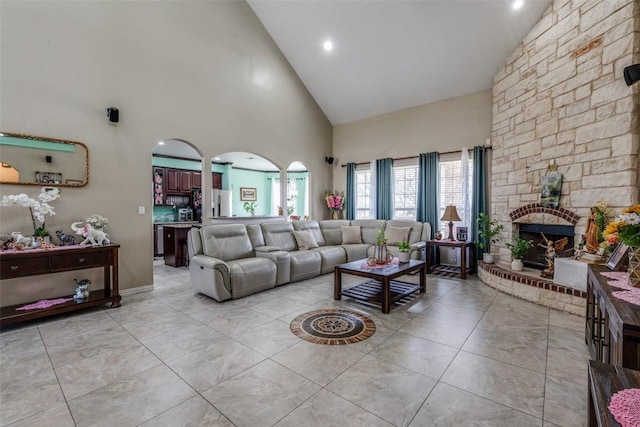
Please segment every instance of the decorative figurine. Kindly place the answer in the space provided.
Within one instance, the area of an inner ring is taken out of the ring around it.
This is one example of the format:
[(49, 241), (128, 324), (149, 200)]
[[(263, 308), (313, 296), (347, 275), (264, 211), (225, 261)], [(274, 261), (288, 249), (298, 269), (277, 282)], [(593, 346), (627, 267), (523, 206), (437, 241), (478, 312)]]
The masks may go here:
[(74, 279), (77, 285), (75, 293), (73, 297), (74, 301), (79, 302), (86, 301), (89, 297), (89, 286), (91, 285), (91, 281), (87, 279), (80, 280)]
[(546, 244), (539, 243), (539, 246), (546, 248), (545, 254), (545, 258), (549, 267), (541, 272), (541, 277), (548, 278), (553, 278), (554, 274), (554, 260), (557, 254), (562, 251), (568, 242), (568, 238), (566, 237), (563, 238), (554, 242), (549, 239), (542, 233), (541, 234)]
[(75, 243), (75, 238), (73, 235), (67, 234), (59, 230), (55, 232), (56, 235), (60, 241), (61, 245), (64, 246), (68, 243), (70, 245), (74, 245)]
[(94, 246), (100, 246), (110, 244), (110, 241), (107, 234), (103, 231), (94, 228), (88, 223), (81, 227), (77, 226), (83, 222), (78, 222), (71, 224), (71, 229), (79, 235), (85, 238), (79, 245), (90, 243)]

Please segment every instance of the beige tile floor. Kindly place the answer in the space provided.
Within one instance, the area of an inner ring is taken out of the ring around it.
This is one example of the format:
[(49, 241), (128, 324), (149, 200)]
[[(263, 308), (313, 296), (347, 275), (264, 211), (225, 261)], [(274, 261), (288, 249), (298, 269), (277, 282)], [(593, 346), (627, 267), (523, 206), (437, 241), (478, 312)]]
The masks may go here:
[[(333, 301), (331, 274), (221, 304), (192, 291), (186, 268), (173, 269), (155, 261), (155, 291), (126, 296), (120, 309), (102, 308), (3, 329), (0, 335), (0, 424), (15, 426), (304, 426), (585, 426), (587, 409), (586, 364), (589, 355), (583, 339), (583, 319), (514, 298), (483, 285), (473, 276), (466, 281), (427, 276), (428, 292), (394, 308), (388, 316), (351, 300)], [(326, 307), (346, 307), (366, 313), (377, 325), (376, 333), (369, 340), (345, 346), (324, 346), (304, 342), (291, 334), (288, 323), (300, 313)]]

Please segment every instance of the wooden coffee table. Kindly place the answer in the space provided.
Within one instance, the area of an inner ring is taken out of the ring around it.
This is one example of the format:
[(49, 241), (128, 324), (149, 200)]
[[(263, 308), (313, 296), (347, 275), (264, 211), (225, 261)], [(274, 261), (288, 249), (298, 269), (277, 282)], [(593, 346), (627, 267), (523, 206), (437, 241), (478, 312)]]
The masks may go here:
[[(423, 294), (426, 290), (426, 275), (425, 261), (417, 260), (412, 260), (408, 263), (393, 264), (382, 268), (373, 268), (367, 265), (368, 260), (364, 259), (340, 265), (335, 267), (334, 276), (334, 300), (340, 300), (342, 295), (348, 296), (357, 300), (380, 305), (383, 313), (389, 313), (391, 304), (409, 295), (418, 290)], [(342, 274), (349, 274), (370, 279), (343, 290), (342, 285)], [(392, 279), (417, 271), (419, 275), (419, 285)]]

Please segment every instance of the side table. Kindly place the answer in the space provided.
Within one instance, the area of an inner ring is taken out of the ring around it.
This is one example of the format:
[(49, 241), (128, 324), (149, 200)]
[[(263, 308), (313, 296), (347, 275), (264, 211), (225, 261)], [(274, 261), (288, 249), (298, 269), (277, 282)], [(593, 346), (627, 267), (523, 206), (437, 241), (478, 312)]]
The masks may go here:
[[(473, 242), (466, 241), (448, 240), (443, 239), (441, 240), (432, 240), (426, 241), (426, 274), (437, 273), (452, 273), (459, 274), (461, 279), (466, 279), (467, 275), (473, 272), (474, 259)], [(460, 267), (450, 265), (440, 264), (431, 265), (431, 258), (432, 248), (438, 248), (440, 247), (452, 247), (461, 249)]]

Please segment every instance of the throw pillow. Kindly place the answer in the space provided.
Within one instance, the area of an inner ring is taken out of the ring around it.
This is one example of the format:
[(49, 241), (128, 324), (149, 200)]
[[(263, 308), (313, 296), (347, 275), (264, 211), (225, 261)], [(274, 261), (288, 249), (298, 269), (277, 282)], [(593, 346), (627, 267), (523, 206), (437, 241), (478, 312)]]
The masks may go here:
[(305, 230), (303, 231), (293, 231), (293, 235), (296, 241), (299, 250), (307, 250), (319, 247), (311, 231), (309, 230)]
[(389, 244), (396, 245), (404, 240), (408, 241), (410, 232), (412, 227), (397, 227), (389, 226), (387, 232), (387, 236)]
[(342, 244), (361, 244), (363, 243), (361, 235), (361, 230), (360, 226), (341, 226), (342, 236)]

